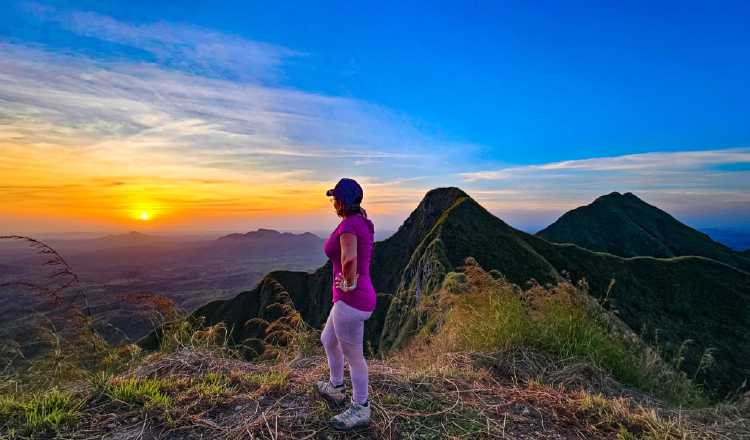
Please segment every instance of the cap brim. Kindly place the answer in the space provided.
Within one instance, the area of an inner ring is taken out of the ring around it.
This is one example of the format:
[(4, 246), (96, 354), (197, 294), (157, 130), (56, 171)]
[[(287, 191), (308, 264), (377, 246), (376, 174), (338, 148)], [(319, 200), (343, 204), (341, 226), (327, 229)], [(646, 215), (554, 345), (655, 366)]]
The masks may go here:
[(333, 196), (334, 194), (334, 189), (330, 189), (326, 191), (326, 196)]

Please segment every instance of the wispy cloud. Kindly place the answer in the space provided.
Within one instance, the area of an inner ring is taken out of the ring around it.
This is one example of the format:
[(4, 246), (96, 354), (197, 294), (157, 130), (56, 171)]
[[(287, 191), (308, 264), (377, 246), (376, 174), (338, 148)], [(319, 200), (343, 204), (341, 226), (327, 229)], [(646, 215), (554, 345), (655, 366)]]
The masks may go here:
[(750, 164), (750, 147), (732, 149), (674, 152), (659, 152), (556, 162), (521, 166), (510, 166), (497, 169), (460, 173), (460, 177), (466, 186), (475, 190), (477, 198), (482, 199), (496, 210), (516, 219), (519, 224), (541, 226), (553, 220), (564, 211), (589, 202), (598, 196), (613, 191), (631, 191), (684, 218), (701, 221), (717, 221), (741, 223), (742, 219), (728, 218), (716, 220), (730, 212), (750, 218), (750, 171), (740, 164)]
[(46, 23), (57, 25), (72, 33), (142, 50), (152, 55), (159, 64), (202, 75), (247, 80), (273, 80), (280, 74), (280, 67), (287, 58), (301, 56), (302, 54), (284, 47), (245, 39), (240, 37), (190, 25), (161, 22), (141, 24), (133, 24), (119, 21), (107, 16), (87, 11), (69, 11), (35, 3), (29, 3), (26, 8), (38, 19)]
[(641, 175), (654, 172), (664, 173), (671, 172), (706, 171), (717, 165), (740, 164), (750, 164), (750, 148), (735, 148), (730, 149), (676, 152), (658, 152), (598, 158), (564, 161), (535, 165), (507, 167), (494, 170), (462, 173), (463, 179), (468, 182), (474, 182), (484, 180), (504, 180), (532, 173), (537, 175), (558, 176), (553, 172), (580, 171), (594, 173), (610, 173), (617, 172)]
[[(383, 108), (360, 101), (277, 87), (251, 81), (241, 82), (195, 74), (159, 64), (90, 58), (82, 55), (52, 53), (44, 48), (0, 42), (0, 169), (4, 183), (13, 182), (0, 189), (0, 203), (36, 215), (46, 210), (89, 212), (101, 217), (122, 216), (138, 206), (196, 212), (216, 210), (216, 214), (256, 211), (311, 210), (327, 207), (322, 191), (342, 175), (387, 181), (448, 171), (435, 142)], [(392, 198), (393, 190), (381, 195), (374, 189), (368, 200), (375, 202)], [(406, 185), (395, 192), (406, 192), (416, 198), (423, 189)], [(288, 192), (300, 188), (306, 196)], [(119, 185), (110, 185), (112, 175)]]

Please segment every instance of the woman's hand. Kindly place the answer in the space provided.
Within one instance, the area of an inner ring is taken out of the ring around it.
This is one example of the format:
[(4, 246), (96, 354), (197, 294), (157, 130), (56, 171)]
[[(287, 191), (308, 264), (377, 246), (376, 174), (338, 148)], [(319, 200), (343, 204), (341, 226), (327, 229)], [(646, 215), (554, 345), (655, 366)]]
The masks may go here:
[(355, 274), (353, 280), (351, 284), (347, 284), (346, 280), (340, 271), (336, 275), (334, 279), (334, 286), (340, 290), (344, 292), (348, 292), (356, 289), (357, 285), (357, 281), (359, 274)]

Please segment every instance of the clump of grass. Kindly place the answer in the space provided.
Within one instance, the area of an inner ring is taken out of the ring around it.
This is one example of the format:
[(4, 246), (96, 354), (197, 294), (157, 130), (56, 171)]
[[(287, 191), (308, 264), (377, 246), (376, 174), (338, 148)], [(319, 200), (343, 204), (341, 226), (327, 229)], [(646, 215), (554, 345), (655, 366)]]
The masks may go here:
[(106, 392), (113, 375), (105, 371), (97, 371), (92, 373), (91, 373), (88, 379), (90, 385), (93, 391), (102, 393)]
[(320, 352), (320, 331), (315, 329), (304, 321), (300, 313), (295, 308), (288, 319), (291, 329), (291, 336), (290, 345), (295, 351), (296, 357), (306, 357)]
[(700, 387), (693, 382), (689, 376), (658, 359), (659, 354), (613, 330), (612, 318), (589, 297), (585, 283), (562, 282), (554, 286), (542, 286), (534, 283), (525, 291), (497, 274), (489, 274), (476, 264), (466, 264), (462, 276), (448, 275), (442, 292), (422, 304), (433, 317), (429, 335), (423, 331), (421, 344), (428, 338), (434, 348), (441, 346), (443, 351), (511, 351), (521, 349), (535, 349), (561, 359), (580, 359), (606, 371), (622, 383), (650, 392), (675, 404), (695, 406), (705, 404), (706, 400)]
[(301, 315), (292, 304), (280, 303), (275, 303), (268, 306), (274, 308), (280, 316), (271, 322), (256, 319), (252, 321), (264, 321), (263, 339), (256, 339), (262, 346), (262, 354), (256, 359), (275, 362), (281, 361), (298, 360), (320, 352), (320, 331), (315, 329), (305, 322)]
[(464, 289), (464, 287), (467, 281), (465, 274), (460, 272), (449, 272), (445, 277), (442, 285), (442, 289), (451, 293), (460, 294)]
[(0, 426), (6, 431), (15, 431), (30, 435), (52, 432), (59, 432), (65, 427), (73, 426), (78, 420), (82, 401), (69, 394), (56, 388), (52, 388), (46, 392), (34, 394), (24, 400), (9, 396), (0, 396)]
[(159, 408), (165, 410), (169, 409), (172, 405), (172, 399), (164, 390), (167, 385), (164, 380), (160, 379), (142, 378), (125, 378), (108, 382), (106, 393), (110, 399), (128, 404), (142, 405), (147, 409), (154, 409)]
[(239, 359), (243, 358), (241, 347), (234, 346), (231, 339), (231, 332), (223, 322), (208, 326), (204, 325), (203, 318), (186, 315), (179, 315), (175, 320), (165, 323), (156, 329), (158, 336), (158, 354), (168, 354), (187, 349), (196, 350), (202, 350), (207, 349), (217, 356)]
[(446, 415), (442, 411), (450, 407), (451, 403), (442, 401), (434, 398), (424, 399), (403, 398), (396, 400), (396, 405), (405, 413), (414, 412), (419, 413), (419, 416), (403, 417), (400, 421), (399, 427), (404, 433), (404, 438), (413, 439), (458, 438), (486, 438), (487, 432), (486, 419), (474, 408), (453, 409), (450, 413), (450, 423), (446, 423)]
[(541, 349), (555, 354), (562, 358), (571, 357), (584, 359), (609, 372), (618, 379), (626, 383), (636, 385), (644, 385), (642, 373), (635, 367), (644, 365), (640, 352), (625, 341), (616, 337), (609, 332), (603, 314), (593, 313), (584, 301), (584, 293), (569, 283), (564, 283), (548, 291), (538, 287), (527, 293), (531, 307), (534, 345)]
[(287, 386), (289, 378), (289, 370), (277, 370), (261, 372), (255, 372), (249, 373), (242, 378), (243, 382), (252, 387), (257, 388), (256, 394), (271, 394), (283, 390)]
[(690, 439), (714, 438), (716, 432), (706, 431), (690, 422), (683, 414), (660, 414), (656, 409), (633, 404), (628, 398), (608, 398), (599, 394), (592, 394), (580, 392), (572, 397), (573, 403), (578, 405), (579, 410), (595, 417), (599, 423), (616, 426), (618, 430), (617, 435), (617, 440)]
[(205, 398), (210, 400), (214, 400), (231, 394), (235, 389), (231, 386), (231, 379), (224, 374), (213, 372), (208, 372), (193, 384), (192, 389), (197, 393), (200, 398)]

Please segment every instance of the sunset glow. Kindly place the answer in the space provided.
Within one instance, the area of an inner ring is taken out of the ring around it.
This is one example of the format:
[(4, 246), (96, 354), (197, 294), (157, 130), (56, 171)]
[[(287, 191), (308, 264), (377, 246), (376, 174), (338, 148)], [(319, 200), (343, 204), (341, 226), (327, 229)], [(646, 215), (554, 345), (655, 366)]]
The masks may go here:
[[(742, 114), (748, 98), (743, 68), (728, 67), (720, 72), (736, 72), (741, 88), (716, 90), (702, 96), (710, 69), (692, 69), (651, 51), (649, 63), (638, 57), (613, 64), (596, 59), (603, 53), (637, 54), (613, 34), (612, 49), (551, 59), (566, 50), (535, 45), (535, 33), (525, 40), (523, 25), (514, 33), (492, 25), (483, 44), (506, 41), (508, 46), (484, 48), (493, 54), (482, 67), (450, 51), (454, 41), (441, 41), (442, 29), (423, 29), (436, 43), (426, 46), (422, 62), (377, 38), (362, 38), (373, 43), (369, 54), (399, 57), (396, 63), (383, 63), (378, 56), (355, 57), (361, 49), (342, 46), (340, 54), (309, 45), (309, 38), (256, 40), (236, 26), (232, 30), (195, 27), (179, 17), (143, 17), (133, 22), (110, 11), (95, 11), (11, 1), (5, 30), (26, 29), (0, 39), (0, 227), (4, 233), (56, 230), (206, 229), (247, 229), (260, 226), (326, 230), (337, 222), (324, 192), (342, 177), (355, 177), (365, 188), (364, 206), (382, 228), (395, 229), (430, 188), (457, 185), (514, 226), (530, 229), (546, 226), (564, 212), (610, 191), (633, 192), (691, 224), (747, 223), (750, 213), (750, 133)], [(596, 40), (575, 33), (561, 33), (570, 41), (558, 43), (584, 51)], [(704, 47), (716, 65), (735, 62), (718, 51)], [(653, 76), (655, 82), (642, 90), (629, 79)], [(676, 74), (668, 69), (678, 69), (683, 80), (677, 91), (669, 89)], [(610, 64), (633, 70), (626, 73), (605, 71)], [(652, 41), (682, 45), (653, 37), (643, 44), (650, 50)], [(602, 16), (602, 20), (622, 25), (619, 17)], [(732, 77), (716, 83), (729, 87)], [(237, 14), (251, 21), (255, 14)], [(576, 55), (588, 62), (576, 64)], [(424, 79), (426, 68), (434, 78)]]

